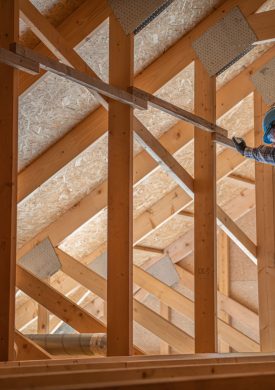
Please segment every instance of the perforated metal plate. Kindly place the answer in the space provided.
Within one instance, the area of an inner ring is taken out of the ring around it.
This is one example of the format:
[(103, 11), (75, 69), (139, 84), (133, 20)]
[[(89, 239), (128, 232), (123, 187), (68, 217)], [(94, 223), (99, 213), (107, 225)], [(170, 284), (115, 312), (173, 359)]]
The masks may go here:
[[(179, 281), (179, 276), (174, 266), (172, 261), (168, 255), (155, 264), (148, 268), (147, 272), (167, 285), (171, 286)], [(107, 253), (105, 252), (100, 256), (95, 259), (89, 266), (91, 269), (106, 279), (107, 277)]]
[(173, 2), (175, 0), (108, 0), (108, 2), (113, 11), (114, 14), (120, 23), (125, 33), (128, 34), (133, 32), (136, 34), (149, 23)]
[(193, 48), (201, 61), (207, 70), (210, 76), (217, 75), (221, 73), (245, 54), (252, 49), (252, 44), (258, 39), (246, 20), (239, 8), (235, 7), (223, 18), (196, 40), (193, 43)]
[(270, 61), (251, 76), (252, 81), (255, 86), (255, 87), (262, 96), (265, 103), (267, 104), (271, 104), (275, 103), (275, 58), (274, 58)]
[(61, 269), (61, 265), (57, 255), (48, 237), (39, 244), (27, 254), (17, 261), (18, 263), (31, 272), (40, 278), (45, 279), (51, 276)]

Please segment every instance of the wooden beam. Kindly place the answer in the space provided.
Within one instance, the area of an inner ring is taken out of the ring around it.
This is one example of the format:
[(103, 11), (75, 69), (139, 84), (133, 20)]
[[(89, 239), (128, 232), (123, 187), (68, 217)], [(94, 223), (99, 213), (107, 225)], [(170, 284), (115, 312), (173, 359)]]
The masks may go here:
[[(49, 332), (50, 313), (49, 312), (44, 306), (39, 304), (38, 307), (37, 327), (37, 333), (40, 334), (48, 334)], [(50, 278), (43, 280), (49, 284), (50, 284)]]
[[(107, 131), (107, 114), (103, 108), (99, 108), (83, 120), (70, 131), (60, 140), (46, 151), (19, 174), (19, 185), (18, 200), (21, 200), (55, 173)], [(135, 79), (135, 85), (149, 92), (153, 93), (177, 74), (194, 59), (193, 53), (190, 49), (191, 43), (196, 37), (193, 30), (181, 39), (138, 75)], [(57, 28), (60, 33), (72, 47), (78, 43), (78, 39), (84, 39), (92, 27), (96, 27), (101, 20), (101, 16), (107, 15), (110, 10), (106, 4), (106, 0), (93, 1), (87, 0), (84, 4), (75, 11), (71, 18), (64, 22), (64, 28)], [(275, 48), (270, 50), (246, 68), (240, 74), (217, 91), (217, 118), (222, 115), (255, 89), (249, 76), (274, 56)], [(197, 26), (198, 30), (197, 37), (214, 23), (235, 5), (235, 0), (230, 0), (221, 6), (215, 13), (210, 15), (204, 22), (205, 26)], [(248, 15), (252, 13), (260, 6), (263, 1), (252, 2), (248, 4), (244, 1), (239, 2), (244, 15)], [(37, 48), (40, 53), (49, 55), (48, 51), (40, 44)], [(165, 72), (158, 72), (158, 69), (165, 69)], [(184, 59), (180, 53), (185, 52)], [(86, 130), (93, 128), (92, 132)]]
[[(228, 236), (224, 231), (220, 231), (217, 236), (217, 244), (218, 272), (218, 282), (219, 290), (224, 296), (228, 297), (229, 295), (230, 280), (229, 271), (230, 249), (230, 240)], [(230, 345), (222, 340), (219, 340), (219, 349), (222, 353), (226, 352), (230, 352)], [(229, 323), (230, 317), (227, 312), (220, 312), (220, 317), (225, 323)]]
[(17, 348), (16, 360), (21, 360), (19, 361), (28, 360), (37, 360), (52, 359), (52, 356), (47, 352), (31, 340), (26, 337), (21, 333), (17, 331), (15, 333), (15, 340)]
[[(172, 104), (149, 93), (139, 89), (135, 87), (131, 87), (129, 90), (136, 97), (146, 101), (152, 106), (179, 119), (191, 124), (202, 130), (212, 133), (216, 133), (224, 137), (227, 137), (227, 130), (224, 129), (218, 126), (214, 123), (202, 117), (198, 114), (194, 114), (190, 112), (180, 108)], [(216, 89), (215, 92), (216, 95)]]
[[(196, 353), (215, 352), (217, 348), (216, 317), (216, 296), (217, 292), (216, 269), (216, 150), (215, 145), (212, 141), (212, 133), (203, 132), (200, 128), (195, 128), (194, 152), (195, 176), (195, 198), (194, 203), (195, 217), (194, 222), (195, 260), (195, 347)], [(210, 78), (200, 61), (196, 59), (195, 64), (195, 113), (203, 117), (212, 122), (215, 122), (215, 113), (216, 83), (214, 77)]]
[(46, 308), (66, 323), (71, 326), (79, 332), (85, 333), (98, 332), (105, 332), (106, 330), (105, 326), (97, 319), (87, 312), (76, 305), (70, 300), (53, 288), (26, 270), (22, 266), (17, 265), (16, 275), (17, 279), (17, 286), (28, 295)]
[[(275, 168), (270, 165), (255, 163), (256, 190), (256, 216), (257, 238), (258, 277), (259, 311), (261, 351), (275, 351), (275, 279), (275, 221), (275, 208), (274, 204), (275, 190)], [(260, 95), (256, 91), (254, 97), (255, 145), (262, 144), (262, 119), (267, 108), (264, 104)]]
[(134, 248), (135, 250), (149, 252), (149, 253), (153, 253), (164, 254), (164, 250), (160, 248), (151, 247), (142, 245), (135, 245)]
[[(6, 361), (14, 359), (14, 338), (15, 316), (15, 281), (16, 247), (17, 211), (16, 193), (17, 195), (17, 156), (18, 134), (18, 71), (6, 65), (0, 64), (0, 161), (0, 203), (1, 207), (0, 234), (0, 273), (1, 277), (0, 290), (0, 361)], [(10, 1), (0, 0), (0, 46), (7, 50), (10, 43), (19, 39), (19, 17), (17, 1)]]
[[(133, 338), (133, 283), (132, 279), (133, 255), (133, 109), (116, 101), (110, 101), (109, 108), (108, 164), (108, 220), (107, 243), (108, 250), (107, 257), (108, 270), (107, 289), (107, 321), (108, 327), (107, 350), (108, 356), (123, 356), (132, 354)], [(112, 15), (109, 20), (109, 34), (110, 38), (109, 51), (109, 83), (126, 91), (133, 82), (133, 33), (127, 37), (117, 19)]]
[[(160, 315), (164, 318), (170, 322), (171, 322), (172, 318), (172, 311), (170, 307), (160, 301)], [(162, 340), (160, 340), (160, 354), (165, 355), (169, 355), (171, 351), (171, 348), (169, 344)]]
[(229, 215), (222, 210), (218, 205), (217, 207), (218, 226), (232, 239), (232, 241), (257, 265), (257, 248), (253, 241), (246, 235), (232, 219)]
[(251, 15), (247, 18), (248, 22), (255, 33), (258, 39), (255, 43), (257, 44), (270, 43), (275, 41), (275, 27), (274, 22), (275, 14), (275, 10), (271, 10), (271, 11), (262, 12)]

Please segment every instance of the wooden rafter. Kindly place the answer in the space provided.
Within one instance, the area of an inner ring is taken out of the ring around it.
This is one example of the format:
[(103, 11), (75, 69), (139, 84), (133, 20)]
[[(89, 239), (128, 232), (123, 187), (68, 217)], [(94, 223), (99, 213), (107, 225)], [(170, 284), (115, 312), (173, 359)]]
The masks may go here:
[(251, 15), (247, 18), (250, 25), (256, 34), (258, 40), (256, 43), (258, 44), (274, 42), (275, 40), (275, 24), (274, 26), (275, 10), (270, 10), (272, 11), (269, 11), (258, 13)]

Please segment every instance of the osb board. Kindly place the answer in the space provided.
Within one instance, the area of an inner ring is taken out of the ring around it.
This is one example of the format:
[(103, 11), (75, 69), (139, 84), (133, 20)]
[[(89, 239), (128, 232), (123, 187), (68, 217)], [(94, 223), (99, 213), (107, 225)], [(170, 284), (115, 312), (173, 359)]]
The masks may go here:
[(33, 87), (31, 91), (25, 94), (20, 98), (19, 125), (19, 170), (26, 166), (39, 155), (53, 144), (75, 125), (83, 119), (98, 105), (93, 95), (85, 88), (77, 84), (55, 75), (48, 73)]

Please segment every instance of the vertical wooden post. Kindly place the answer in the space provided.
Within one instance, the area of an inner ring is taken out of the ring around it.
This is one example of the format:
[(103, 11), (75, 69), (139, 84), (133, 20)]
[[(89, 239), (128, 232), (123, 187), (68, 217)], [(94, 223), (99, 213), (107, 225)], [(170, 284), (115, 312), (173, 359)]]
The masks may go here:
[[(256, 163), (255, 168), (256, 190), (256, 214), (257, 236), (258, 283), (259, 303), (260, 338), (261, 350), (265, 352), (275, 352), (275, 206), (274, 202), (275, 196), (275, 168), (270, 165), (260, 163)], [(262, 125), (262, 121), (264, 114), (267, 110), (267, 106), (265, 106), (260, 95), (255, 90), (254, 95), (254, 106), (255, 146), (259, 145), (263, 143), (262, 138), (263, 134)]]
[[(38, 304), (38, 308), (37, 327), (37, 333), (40, 334), (48, 334), (49, 332), (49, 322), (50, 320), (49, 315), (49, 311), (42, 305)], [(44, 282), (50, 283), (50, 278), (45, 278)]]
[[(167, 305), (161, 302), (160, 303), (160, 315), (169, 321), (171, 321), (171, 308)], [(169, 344), (162, 340), (160, 342), (160, 354), (165, 355), (166, 355), (170, 354), (171, 350), (171, 348)]]
[[(108, 236), (107, 240), (108, 248), (107, 309), (107, 350), (109, 356), (131, 355), (133, 351), (133, 283), (132, 277), (133, 269), (133, 253), (133, 167), (133, 110), (128, 106), (116, 101), (110, 101), (109, 108), (109, 140), (108, 163)], [(109, 68), (109, 80), (111, 84), (126, 90), (133, 82), (133, 35), (126, 36), (120, 25), (113, 15), (110, 19)]]
[[(218, 277), (219, 291), (226, 296), (229, 296), (229, 270), (230, 248), (230, 240), (226, 233), (220, 230), (218, 236), (217, 244), (218, 260)], [(222, 353), (230, 352), (230, 348), (229, 344), (220, 339), (219, 344), (219, 351)], [(230, 316), (224, 312), (220, 312), (220, 318), (228, 324), (230, 320)]]
[[(216, 269), (216, 152), (215, 143), (212, 142), (212, 134), (195, 127), (195, 143), (194, 147), (195, 161), (195, 199), (194, 203), (195, 211), (194, 227), (195, 249), (195, 349), (196, 353), (207, 352), (215, 352), (217, 343), (216, 330), (216, 298), (217, 292)], [(215, 77), (210, 77), (199, 60), (195, 60), (195, 113), (200, 116), (214, 123), (216, 109), (215, 104), (216, 92)]]
[[(15, 285), (16, 244), (17, 178), (17, 147), (18, 139), (17, 135), (18, 107), (17, 93), (18, 87), (18, 72), (11, 67), (0, 64), (0, 209), (0, 315), (0, 362), (14, 359), (14, 335)], [(18, 40), (19, 15), (17, 1), (0, 0), (0, 46), (8, 49), (10, 43)]]

